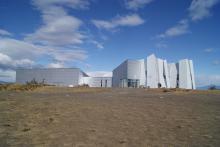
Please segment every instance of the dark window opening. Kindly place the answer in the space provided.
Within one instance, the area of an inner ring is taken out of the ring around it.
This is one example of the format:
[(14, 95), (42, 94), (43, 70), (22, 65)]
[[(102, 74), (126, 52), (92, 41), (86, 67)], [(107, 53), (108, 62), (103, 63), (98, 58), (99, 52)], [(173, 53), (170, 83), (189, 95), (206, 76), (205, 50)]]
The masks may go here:
[(105, 80), (105, 87), (107, 87), (107, 80)]

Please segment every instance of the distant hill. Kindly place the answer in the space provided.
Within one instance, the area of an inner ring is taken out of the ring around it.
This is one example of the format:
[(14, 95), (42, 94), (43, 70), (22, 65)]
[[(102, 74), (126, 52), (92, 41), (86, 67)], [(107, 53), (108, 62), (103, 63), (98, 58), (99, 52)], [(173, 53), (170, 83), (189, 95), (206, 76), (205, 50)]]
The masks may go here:
[[(198, 90), (207, 90), (212, 86), (214, 85), (206, 85), (208, 86), (197, 87)], [(220, 89), (220, 86), (217, 86), (216, 84), (216, 89)]]

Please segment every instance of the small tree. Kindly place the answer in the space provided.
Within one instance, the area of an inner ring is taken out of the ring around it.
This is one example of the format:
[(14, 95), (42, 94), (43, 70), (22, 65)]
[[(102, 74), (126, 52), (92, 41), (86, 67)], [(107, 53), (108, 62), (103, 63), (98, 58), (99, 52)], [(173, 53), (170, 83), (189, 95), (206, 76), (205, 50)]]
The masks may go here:
[(27, 85), (38, 85), (39, 83), (34, 79), (36, 78), (32, 79), (29, 83), (29, 81), (26, 82)]

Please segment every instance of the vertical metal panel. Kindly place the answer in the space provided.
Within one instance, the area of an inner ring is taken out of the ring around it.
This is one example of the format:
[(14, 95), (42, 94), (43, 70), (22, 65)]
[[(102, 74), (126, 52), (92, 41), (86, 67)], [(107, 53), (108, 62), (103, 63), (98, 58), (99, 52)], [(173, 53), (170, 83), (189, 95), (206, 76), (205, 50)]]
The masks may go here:
[(141, 77), (141, 62), (137, 60), (128, 60), (127, 69), (128, 69), (127, 72), (127, 79), (140, 79)]
[(154, 88), (158, 88), (159, 79), (158, 78), (158, 68), (157, 59), (154, 54), (147, 57), (147, 87)]
[(191, 76), (192, 84), (193, 89), (196, 89), (195, 80), (194, 73), (194, 69), (193, 62), (194, 61), (190, 60), (189, 59), (190, 71)]
[(140, 64), (140, 86), (145, 87), (146, 81), (146, 73), (145, 75), (146, 71), (145, 66), (145, 61), (146, 60), (143, 59), (139, 60)]
[(183, 59), (185, 60), (180, 60), (179, 63), (179, 88), (190, 89), (192, 89), (192, 83), (190, 74), (190, 70), (189, 63), (188, 59)]
[(170, 84), (170, 88), (177, 88), (177, 67), (175, 63), (170, 63), (169, 66), (169, 74)]
[(166, 88), (166, 86), (164, 76), (164, 63), (162, 59), (157, 59), (158, 63), (158, 76), (159, 82), (157, 82), (161, 84), (161, 87)]
[(169, 74), (168, 65), (166, 60), (164, 60), (164, 76), (165, 78), (166, 88), (170, 88), (170, 78)]

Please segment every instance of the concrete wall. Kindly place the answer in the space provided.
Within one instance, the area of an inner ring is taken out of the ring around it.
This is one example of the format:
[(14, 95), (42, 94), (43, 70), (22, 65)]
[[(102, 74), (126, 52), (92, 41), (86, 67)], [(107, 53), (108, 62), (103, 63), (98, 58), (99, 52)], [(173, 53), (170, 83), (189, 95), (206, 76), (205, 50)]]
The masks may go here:
[(55, 85), (60, 86), (67, 86), (71, 85), (75, 86), (79, 85), (79, 81), (80, 71), (78, 68), (50, 68), (46, 69), (17, 69), (16, 72), (16, 83), (19, 83), (24, 84), (28, 81), (30, 81), (34, 79), (38, 82), (42, 82), (43, 81), (47, 84)]

